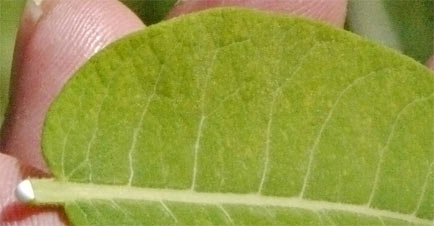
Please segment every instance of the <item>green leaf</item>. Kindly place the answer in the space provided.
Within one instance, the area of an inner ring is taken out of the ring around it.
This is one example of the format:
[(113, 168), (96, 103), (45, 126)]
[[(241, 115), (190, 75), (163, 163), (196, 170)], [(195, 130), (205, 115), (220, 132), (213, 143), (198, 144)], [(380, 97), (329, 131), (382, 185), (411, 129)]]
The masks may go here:
[(120, 0), (137, 14), (147, 25), (153, 24), (158, 22), (162, 20), (173, 6), (176, 4), (177, 0)]
[(407, 57), (362, 39), (348, 32), (307, 20), (243, 9), (228, 8), (210, 10), (162, 23), (134, 34), (112, 45), (90, 60), (68, 83), (49, 111), (44, 127), (43, 152), (55, 179), (32, 180), (36, 204), (63, 204), (72, 225), (165, 225), (169, 224), (196, 225), (286, 225), (432, 225), (434, 210), (433, 162), (434, 158), (434, 75), (428, 69)]
[(348, 19), (347, 23), (350, 30), (361, 35), (394, 48), (405, 54), (410, 56), (423, 63), (434, 53), (434, 1), (430, 0), (376, 0), (370, 1), (356, 0), (349, 1)]

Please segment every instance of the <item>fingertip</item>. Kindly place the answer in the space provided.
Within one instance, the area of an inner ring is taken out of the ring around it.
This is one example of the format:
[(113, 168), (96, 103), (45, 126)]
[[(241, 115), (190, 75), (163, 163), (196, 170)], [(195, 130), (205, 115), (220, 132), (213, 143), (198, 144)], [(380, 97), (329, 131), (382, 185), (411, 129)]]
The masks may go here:
[(237, 6), (262, 10), (280, 13), (293, 14), (305, 16), (314, 19), (320, 20), (338, 27), (343, 28), (346, 16), (347, 0), (329, 0), (327, 1), (321, 0), (249, 0), (189, 0), (181, 2), (172, 9), (167, 18), (175, 17), (180, 15), (215, 7)]
[(48, 171), (40, 151), (40, 141), (45, 114), (49, 106), (62, 87), (78, 67), (94, 54), (111, 42), (129, 33), (144, 28), (143, 24), (138, 17), (119, 1), (115, 0), (96, 1), (92, 0), (75, 0), (71, 1), (55, 0), (29, 0), (24, 13), (19, 34), (14, 60), (13, 75), (11, 81), (11, 95), (8, 108), (7, 116), (0, 135), (0, 150), (38, 168)]

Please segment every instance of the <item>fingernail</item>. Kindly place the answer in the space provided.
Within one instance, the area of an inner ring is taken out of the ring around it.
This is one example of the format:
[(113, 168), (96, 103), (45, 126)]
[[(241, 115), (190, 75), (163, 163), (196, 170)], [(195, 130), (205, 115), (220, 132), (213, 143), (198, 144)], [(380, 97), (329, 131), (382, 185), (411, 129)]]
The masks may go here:
[(31, 23), (35, 24), (39, 21), (43, 14), (42, 3), (45, 0), (27, 0), (26, 6), (25, 9), (25, 16), (29, 19)]

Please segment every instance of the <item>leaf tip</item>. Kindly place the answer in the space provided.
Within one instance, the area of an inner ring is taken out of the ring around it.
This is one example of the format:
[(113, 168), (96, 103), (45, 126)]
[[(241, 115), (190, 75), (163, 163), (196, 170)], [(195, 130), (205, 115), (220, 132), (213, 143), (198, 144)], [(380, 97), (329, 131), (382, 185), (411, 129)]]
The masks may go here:
[(15, 190), (15, 195), (17, 199), (21, 202), (26, 203), (33, 201), (35, 198), (34, 191), (32, 185), (30, 181), (26, 179), (20, 182)]

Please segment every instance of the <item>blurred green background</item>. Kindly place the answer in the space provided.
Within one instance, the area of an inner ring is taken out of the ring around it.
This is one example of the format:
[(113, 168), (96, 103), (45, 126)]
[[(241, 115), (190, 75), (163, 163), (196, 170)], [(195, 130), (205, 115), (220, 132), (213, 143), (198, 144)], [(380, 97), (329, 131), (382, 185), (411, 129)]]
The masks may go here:
[(18, 28), (19, 19), (25, 0), (0, 0), (0, 125), (3, 120), (5, 110), (7, 103), (8, 98), (10, 70), (11, 66), (16, 33)]
[[(350, 0), (348, 7), (348, 15), (346, 23), (346, 28), (367, 38), (396, 49), (403, 53), (408, 55), (421, 62), (425, 62), (434, 51), (434, 0)], [(8, 97), (10, 72), (15, 39), (21, 12), (26, 0), (0, 0), (0, 125), (3, 120)], [(163, 18), (166, 13), (177, 1), (175, 0), (121, 0), (131, 8), (148, 24), (152, 24), (157, 22)]]

